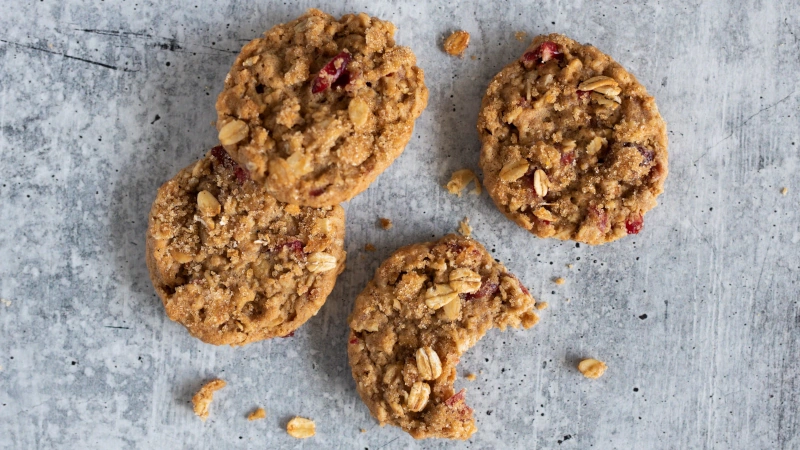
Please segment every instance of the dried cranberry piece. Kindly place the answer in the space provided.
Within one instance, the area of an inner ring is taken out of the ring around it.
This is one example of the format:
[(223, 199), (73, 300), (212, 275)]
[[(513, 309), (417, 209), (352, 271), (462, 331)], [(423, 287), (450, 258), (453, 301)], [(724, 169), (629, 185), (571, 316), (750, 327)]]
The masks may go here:
[(468, 301), (477, 299), (481, 299), (485, 297), (492, 297), (499, 288), (499, 284), (495, 282), (484, 280), (481, 286), (478, 291), (465, 295), (464, 299)]
[(645, 166), (651, 163), (655, 159), (655, 154), (654, 150), (649, 149), (641, 145), (633, 143), (624, 143), (622, 147), (635, 147), (639, 152), (642, 156), (642, 161), (639, 166)]
[(289, 338), (294, 336), (295, 335), (295, 331), (292, 331), (286, 335), (280, 337), (283, 338)]
[(457, 403), (464, 400), (466, 390), (462, 388), (460, 391), (449, 398), (444, 402), (446, 406), (452, 407), (453, 406)]
[(561, 165), (566, 166), (572, 165), (574, 161), (575, 157), (574, 153), (570, 151), (571, 152), (566, 152), (562, 154), (560, 159)]
[(217, 159), (218, 163), (223, 165), (225, 168), (233, 170), (237, 181), (240, 185), (249, 180), (250, 178), (249, 172), (237, 164), (230, 156), (222, 146), (218, 146), (213, 148), (211, 152), (213, 157)]
[(239, 184), (242, 184), (250, 179), (250, 175), (249, 174), (246, 170), (241, 167), (237, 167), (234, 171), (235, 176)]
[(287, 241), (281, 244), (276, 245), (268, 250), (274, 252), (281, 252), (283, 248), (288, 248), (290, 252), (294, 253), (297, 258), (299, 259), (304, 257), (304, 248), (305, 244), (299, 240), (290, 240), (292, 241)]
[(290, 249), (292, 251), (296, 253), (302, 253), (305, 245), (302, 241), (298, 240), (292, 240), (294, 241), (289, 241), (283, 244), (282, 243), (282, 247), (286, 247)]
[(643, 226), (643, 215), (636, 213), (634, 213), (627, 218), (625, 223), (627, 234), (638, 234), (642, 230)]
[(309, 193), (309, 195), (313, 197), (317, 197), (323, 194), (326, 190), (326, 188), (315, 188), (317, 189), (312, 189)]
[(581, 100), (581, 101), (589, 99), (591, 94), (591, 91), (587, 91), (577, 90), (576, 92), (579, 100)]
[(450, 243), (447, 243), (448, 250), (456, 254), (460, 254), (463, 250), (465, 248), (461, 245), (457, 243), (453, 242), (448, 242)]
[(554, 59), (563, 60), (563, 54), (559, 51), (558, 44), (551, 41), (546, 41), (534, 50), (527, 52), (522, 56), (521, 60), (524, 66), (529, 69), (535, 64), (540, 65)]
[(239, 166), (230, 156), (225, 149), (221, 146), (217, 146), (212, 149), (212, 154), (217, 160), (221, 164), (225, 167), (231, 169)]
[(588, 212), (588, 217), (595, 222), (599, 230), (604, 233), (608, 230), (608, 215), (604, 209), (600, 209), (595, 206), (590, 206)]
[(358, 343), (359, 342), (358, 338), (354, 337), (349, 340), (349, 344), (353, 345)]
[(312, 93), (319, 93), (327, 89), (336, 83), (343, 75), (346, 71), (347, 64), (351, 61), (352, 57), (347, 51), (342, 51), (328, 62), (320, 71), (312, 83)]

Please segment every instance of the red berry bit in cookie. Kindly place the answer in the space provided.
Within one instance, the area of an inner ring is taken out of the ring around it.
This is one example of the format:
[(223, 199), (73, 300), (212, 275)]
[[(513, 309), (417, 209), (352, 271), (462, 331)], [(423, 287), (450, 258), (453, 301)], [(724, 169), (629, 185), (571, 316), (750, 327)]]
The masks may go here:
[(540, 65), (554, 59), (563, 59), (563, 54), (561, 53), (557, 44), (553, 42), (548, 41), (543, 43), (534, 50), (526, 53), (522, 56), (521, 60), (524, 66), (529, 69), (535, 65)]
[(638, 234), (642, 230), (643, 226), (643, 215), (636, 213), (629, 216), (625, 223), (626, 230), (628, 234)]
[(213, 148), (211, 152), (215, 159), (227, 169), (232, 169), (238, 184), (242, 184), (250, 179), (249, 173), (235, 162), (221, 145)]
[(345, 77), (346, 72), (346, 68), (352, 57), (347, 51), (342, 51), (332, 59), (322, 68), (317, 76), (312, 83), (312, 93), (316, 94), (324, 91), (332, 86), (335, 87), (342, 86), (349, 82), (349, 73), (346, 77), (347, 79), (342, 83), (338, 83), (341, 78)]
[(644, 166), (648, 165), (655, 159), (655, 152), (641, 145), (633, 143), (624, 143), (622, 147), (635, 147), (638, 152), (642, 155), (642, 161), (639, 165)]

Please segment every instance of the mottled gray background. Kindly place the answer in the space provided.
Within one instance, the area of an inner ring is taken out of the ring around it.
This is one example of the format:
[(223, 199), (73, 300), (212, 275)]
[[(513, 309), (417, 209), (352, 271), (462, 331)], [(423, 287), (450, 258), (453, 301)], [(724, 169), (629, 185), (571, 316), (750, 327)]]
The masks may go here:
[[(0, 436), (1, 448), (368, 448), (659, 448), (800, 448), (798, 352), (799, 195), (800, 3), (771, 1), (596, 2), (592, 1), (468, 2), (327, 1), (295, 4), (263, 1), (217, 2), (31, 0), (1, 3), (0, 32)], [(412, 47), (426, 73), (431, 99), (403, 156), (365, 192), (346, 205), (348, 266), (324, 308), (293, 337), (231, 349), (203, 344), (167, 318), (149, 282), (143, 258), (147, 212), (159, 185), (216, 143), (214, 101), (239, 47), (275, 24), (292, 19), (313, 5), (337, 15), (361, 10), (395, 22), (398, 42)], [(633, 72), (655, 96), (670, 129), (670, 174), (659, 206), (647, 215), (643, 233), (598, 248), (535, 238), (501, 216), (487, 195), (455, 197), (440, 188), (454, 169), (477, 168), (479, 145), (474, 125), (482, 94), (492, 74), (521, 54), (526, 44), (513, 39), (515, 30), (534, 34), (557, 31), (600, 47)], [(460, 374), (478, 372), (477, 381), (459, 380), (476, 412), (479, 430), (469, 442), (415, 441), (396, 427), (378, 427), (358, 397), (345, 359), (346, 314), (379, 263), (398, 246), (450, 233), (464, 215), (471, 218), (476, 237), (525, 282), (536, 297), (550, 303), (539, 325), (526, 332), (491, 332), (462, 360)], [(219, 375), (230, 385), (218, 393), (206, 424), (192, 414), (188, 400), (204, 381)], [(472, 33), (472, 42), (465, 59), (446, 57), (439, 48), (444, 34), (460, 27)], [(301, 442), (288, 437), (283, 427), (294, 414), (316, 419), (318, 436)], [(575, 369), (577, 360), (588, 355), (607, 361), (610, 370), (598, 381), (585, 380)], [(250, 423), (244, 418), (256, 406), (266, 407), (268, 419)], [(375, 226), (378, 216), (391, 217), (396, 227), (386, 232)], [(376, 244), (376, 253), (363, 252), (366, 242)], [(557, 275), (567, 278), (563, 287), (551, 282)]]

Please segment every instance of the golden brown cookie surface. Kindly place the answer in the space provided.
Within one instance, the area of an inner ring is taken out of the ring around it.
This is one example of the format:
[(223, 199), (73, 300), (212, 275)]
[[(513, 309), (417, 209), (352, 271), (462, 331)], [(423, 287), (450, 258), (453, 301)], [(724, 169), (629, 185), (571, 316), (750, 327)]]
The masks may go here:
[(300, 207), (279, 202), (269, 195), (236, 164), (221, 147), (216, 147), (201, 160), (184, 169), (160, 188), (151, 209), (147, 234), (147, 263), (152, 281), (169, 317), (185, 326), (191, 334), (207, 343), (241, 345), (264, 339), (289, 335), (318, 311), (333, 288), (337, 276), (344, 268), (344, 210), (338, 206), (322, 208)]
[(231, 69), (216, 105), (220, 141), (235, 160), (248, 170), (255, 181), (265, 185), (269, 193), (282, 201), (315, 207), (338, 204), (362, 191), (401, 154), (412, 134), (414, 122), (426, 106), (428, 94), (422, 69), (416, 66), (416, 57), (409, 48), (394, 45), (394, 24), (361, 14), (344, 16), (339, 20), (318, 10), (312, 9), (298, 19), (275, 27), (244, 46)]
[(348, 320), (351, 329), (348, 346), (349, 361), (359, 394), (379, 423), (397, 425), (417, 439), (432, 437), (466, 439), (476, 431), (472, 409), (466, 405), (464, 391), (455, 392), (456, 366), (462, 354), (471, 347), (491, 328), (520, 327), (529, 328), (539, 320), (533, 309), (535, 301), (515, 276), (511, 274), (474, 240), (456, 235), (449, 235), (436, 242), (420, 243), (401, 248), (380, 265), (374, 278), (358, 297)]
[(484, 183), (498, 208), (519, 225), (537, 236), (570, 239), (595, 245), (609, 242), (642, 230), (644, 214), (655, 206), (667, 174), (667, 142), (666, 127), (653, 99), (636, 79), (611, 58), (590, 45), (582, 45), (562, 35), (537, 36), (522, 57), (506, 67), (493, 78), (483, 100), (477, 127), (482, 141), (481, 164), (484, 174)]

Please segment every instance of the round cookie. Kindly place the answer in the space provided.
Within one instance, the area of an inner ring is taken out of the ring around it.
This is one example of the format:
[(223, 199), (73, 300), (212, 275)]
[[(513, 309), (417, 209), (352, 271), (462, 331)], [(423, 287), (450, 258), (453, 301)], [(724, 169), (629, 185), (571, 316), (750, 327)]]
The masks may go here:
[(147, 234), (146, 259), (152, 282), (170, 318), (184, 325), (193, 336), (212, 344), (242, 345), (264, 339), (289, 335), (318, 311), (333, 288), (337, 276), (344, 268), (344, 210), (339, 206), (320, 208), (300, 207), (279, 202), (248, 178), (247, 172), (240, 168), (221, 147), (215, 147), (201, 160), (185, 168), (159, 189), (150, 212)]
[(282, 201), (302, 205), (318, 207), (337, 204), (351, 198), (362, 191), (400, 155), (412, 134), (414, 122), (426, 106), (428, 97), (423, 70), (416, 66), (416, 57), (409, 48), (394, 45), (394, 24), (364, 14), (346, 15), (339, 20), (316, 9), (312, 9), (296, 20), (276, 26), (244, 46), (225, 80), (225, 86), (216, 103), (219, 140), (234, 159), (249, 171), (255, 181), (264, 185), (269, 193)]
[(535, 301), (523, 285), (474, 240), (456, 235), (449, 235), (436, 242), (420, 243), (401, 248), (380, 265), (374, 277), (356, 300), (354, 308), (348, 319), (350, 330), (348, 349), (349, 361), (359, 394), (375, 418), (383, 425), (388, 423), (400, 427), (417, 439), (434, 437), (467, 440), (476, 430), (472, 409), (465, 404), (464, 390), (455, 393), (456, 366), (462, 354), (471, 347), (491, 328), (520, 327), (528, 328), (538, 323), (538, 316), (532, 311)]
[(482, 143), (480, 163), (484, 173), (484, 182), (497, 207), (508, 217), (537, 236), (569, 239), (594, 245), (612, 241), (641, 230), (645, 213), (656, 205), (668, 172), (666, 127), (653, 99), (636, 79), (611, 58), (590, 45), (582, 45), (562, 35), (537, 36), (520, 59), (507, 66), (493, 78), (483, 99), (477, 126)]

